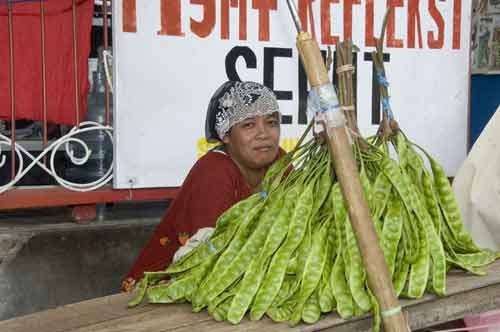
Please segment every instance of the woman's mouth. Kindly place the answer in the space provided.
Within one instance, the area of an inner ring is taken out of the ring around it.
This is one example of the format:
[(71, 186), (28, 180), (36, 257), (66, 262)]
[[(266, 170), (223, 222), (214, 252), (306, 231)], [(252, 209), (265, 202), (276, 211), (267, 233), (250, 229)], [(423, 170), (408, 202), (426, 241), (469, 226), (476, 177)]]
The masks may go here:
[(273, 150), (273, 146), (269, 145), (265, 145), (267, 146), (259, 146), (254, 148), (254, 150), (258, 151), (259, 152), (268, 152)]

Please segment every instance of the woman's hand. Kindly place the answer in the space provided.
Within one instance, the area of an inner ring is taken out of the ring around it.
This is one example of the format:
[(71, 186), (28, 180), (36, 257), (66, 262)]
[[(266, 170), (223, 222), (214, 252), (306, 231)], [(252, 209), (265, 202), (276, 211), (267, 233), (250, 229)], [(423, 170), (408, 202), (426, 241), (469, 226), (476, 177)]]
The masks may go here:
[(135, 288), (136, 282), (136, 280), (130, 277), (122, 281), (121, 289), (126, 292), (128, 293), (132, 292)]

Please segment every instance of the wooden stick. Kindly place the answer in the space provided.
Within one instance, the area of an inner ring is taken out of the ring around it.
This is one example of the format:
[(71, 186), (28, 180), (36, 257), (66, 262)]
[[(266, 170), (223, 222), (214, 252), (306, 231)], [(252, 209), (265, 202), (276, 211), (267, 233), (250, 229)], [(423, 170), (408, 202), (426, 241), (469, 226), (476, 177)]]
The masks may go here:
[[(389, 16), (393, 7), (388, 7), (384, 17), (381, 31), (380, 38), (375, 38), (376, 52), (372, 52), (372, 57), (373, 61), (376, 71), (381, 73), (384, 78), (386, 78), (386, 74), (385, 69), (383, 58), (383, 47), (385, 34)], [(399, 126), (395, 119), (387, 119), (387, 113), (383, 111), (382, 121), (381, 121), (378, 133), (382, 138), (384, 140), (395, 133), (393, 132), (399, 130)], [(388, 87), (387, 87), (379, 83), (380, 95), (384, 98), (389, 98)]]
[[(393, 288), (391, 278), (378, 240), (369, 208), (360, 181), (357, 167), (345, 126), (327, 128), (327, 138), (335, 169), (346, 205), (350, 219), (362, 257), (367, 276), (369, 286), (377, 300), (383, 313), (383, 324), (385, 332), (408, 332), (408, 326), (402, 313), (400, 305)], [(327, 84), (331, 84), (317, 42), (307, 32), (299, 32), (297, 39), (297, 47), (309, 81), (313, 88)]]

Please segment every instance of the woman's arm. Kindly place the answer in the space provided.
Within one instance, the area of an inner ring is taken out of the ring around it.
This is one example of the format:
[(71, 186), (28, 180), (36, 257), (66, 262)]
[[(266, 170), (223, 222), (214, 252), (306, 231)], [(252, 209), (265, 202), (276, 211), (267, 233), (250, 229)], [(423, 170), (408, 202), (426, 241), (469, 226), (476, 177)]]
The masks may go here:
[(193, 234), (199, 229), (205, 227), (214, 227), (219, 216), (234, 204), (250, 195), (249, 188), (245, 186), (241, 175), (227, 156), (217, 153), (209, 153), (197, 162), (186, 179), (178, 195), (174, 200), (160, 223), (134, 263), (126, 278), (131, 278), (130, 283), (143, 277), (144, 271), (158, 271), (164, 269), (171, 261), (175, 252), (183, 243), (185, 239)]

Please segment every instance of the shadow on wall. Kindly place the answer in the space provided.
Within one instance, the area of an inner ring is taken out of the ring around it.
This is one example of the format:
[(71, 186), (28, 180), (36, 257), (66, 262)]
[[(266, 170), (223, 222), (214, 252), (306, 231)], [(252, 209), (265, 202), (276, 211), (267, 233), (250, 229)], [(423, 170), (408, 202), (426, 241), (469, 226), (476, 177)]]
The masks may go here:
[[(107, 221), (85, 225), (78, 225), (66, 222), (61, 224), (39, 225), (32, 227), (3, 227), (4, 222), (0, 223), (0, 320), (6, 319), (92, 298), (118, 293), (122, 279), (157, 225), (165, 209), (161, 207), (155, 217)], [(140, 208), (136, 214), (141, 214)]]

